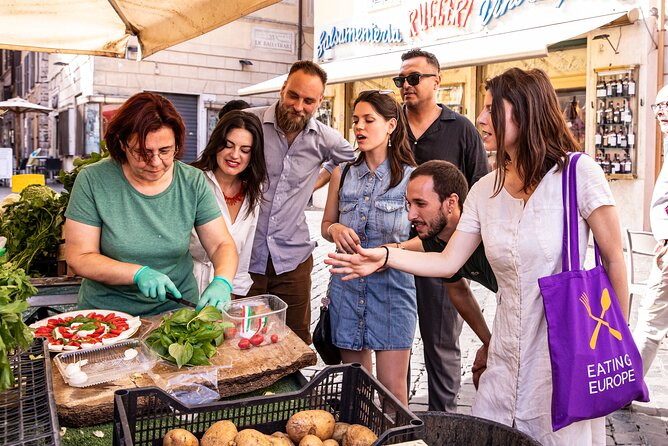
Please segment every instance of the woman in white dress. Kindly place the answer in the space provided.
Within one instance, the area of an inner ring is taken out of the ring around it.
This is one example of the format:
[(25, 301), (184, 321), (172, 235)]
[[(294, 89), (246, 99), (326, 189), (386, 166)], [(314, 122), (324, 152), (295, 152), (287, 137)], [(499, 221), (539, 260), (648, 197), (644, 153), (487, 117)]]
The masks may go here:
[[(450, 277), (461, 267), (482, 240), (491, 266), (499, 282), (496, 313), (488, 352), (482, 350), (481, 358), (487, 357), (471, 413), (520, 429), (545, 445), (604, 445), (606, 440), (604, 418), (580, 421), (553, 433), (551, 423), (552, 378), (543, 301), (537, 279), (561, 272), (563, 217), (561, 178), (567, 159), (567, 152), (578, 151), (578, 145), (567, 128), (555, 93), (546, 74), (540, 70), (525, 71), (514, 68), (487, 81), (485, 101), (478, 122), (486, 149), (496, 151), (498, 169), (479, 180), (469, 192), (457, 230), (442, 253), (420, 253), (390, 248), (387, 260), (385, 249), (357, 249), (357, 255), (331, 254), (326, 263), (333, 265), (332, 272), (346, 274), (346, 278), (354, 278), (370, 274), (386, 262), (388, 266), (423, 276)], [(604, 266), (625, 314), (628, 306), (628, 291), (619, 220), (610, 189), (602, 171), (590, 157), (581, 157), (577, 167), (577, 184), (581, 263), (585, 257), (589, 228), (598, 241)]]
[[(261, 123), (255, 115), (238, 110), (226, 113), (218, 122), (204, 150), (196, 161), (192, 165), (203, 170), (209, 185), (212, 189), (226, 224), (235, 242), (239, 258), (238, 268), (233, 281), (233, 296), (245, 296), (252, 284), (248, 270), (262, 193), (262, 186), (267, 177), (263, 143), (263, 133)], [(190, 251), (193, 258), (195, 277), (201, 293), (211, 280), (213, 273), (212, 265), (194, 230), (190, 244)]]

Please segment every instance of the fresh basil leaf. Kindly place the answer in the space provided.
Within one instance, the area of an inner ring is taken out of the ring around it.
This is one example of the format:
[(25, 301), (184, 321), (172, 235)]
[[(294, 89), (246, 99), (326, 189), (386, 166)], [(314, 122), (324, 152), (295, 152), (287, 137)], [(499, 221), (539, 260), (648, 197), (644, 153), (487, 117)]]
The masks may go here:
[(178, 368), (181, 368), (184, 364), (183, 360), (185, 349), (183, 345), (177, 343), (173, 343), (168, 347), (168, 351), (171, 357), (173, 357), (176, 363)]
[(171, 323), (176, 324), (184, 324), (190, 321), (196, 316), (197, 312), (194, 310), (188, 308), (185, 308), (175, 311), (170, 318)]
[(214, 306), (208, 305), (201, 310), (197, 315), (196, 318), (202, 321), (207, 322), (214, 322), (218, 320), (222, 319), (222, 315), (218, 309)]

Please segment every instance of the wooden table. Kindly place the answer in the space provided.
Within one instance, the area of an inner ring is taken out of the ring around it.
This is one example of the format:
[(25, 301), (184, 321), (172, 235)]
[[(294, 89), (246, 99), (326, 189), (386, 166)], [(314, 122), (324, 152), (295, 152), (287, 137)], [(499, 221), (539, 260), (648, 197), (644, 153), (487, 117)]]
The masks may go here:
[[(226, 341), (219, 347), (219, 353), (210, 359), (213, 365), (232, 361), (232, 368), (221, 368), (218, 373), (218, 387), (221, 397), (237, 395), (269, 386), (280, 379), (305, 367), (315, 365), (317, 361), (316, 354), (293, 332), (286, 327), (287, 335), (278, 343), (241, 351), (233, 345), (234, 340)], [(53, 367), (53, 382), (57, 411), (61, 425), (74, 427), (87, 426), (112, 421), (114, 404), (113, 399), (114, 392), (121, 389), (157, 385), (148, 374), (143, 374), (139, 377), (128, 377), (112, 382), (85, 388), (72, 387), (66, 384), (56, 367)]]

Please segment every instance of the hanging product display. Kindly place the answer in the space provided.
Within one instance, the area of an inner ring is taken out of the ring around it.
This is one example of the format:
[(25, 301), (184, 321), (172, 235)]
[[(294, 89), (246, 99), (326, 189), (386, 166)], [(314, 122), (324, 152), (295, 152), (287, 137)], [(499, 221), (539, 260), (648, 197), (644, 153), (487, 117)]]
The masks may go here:
[(636, 119), (638, 105), (636, 91), (637, 70), (634, 65), (621, 67), (615, 67), (595, 70), (597, 75), (596, 94), (596, 131), (594, 137), (594, 143), (596, 151), (596, 160), (610, 179), (631, 179), (635, 177), (637, 156), (636, 147), (637, 126)]

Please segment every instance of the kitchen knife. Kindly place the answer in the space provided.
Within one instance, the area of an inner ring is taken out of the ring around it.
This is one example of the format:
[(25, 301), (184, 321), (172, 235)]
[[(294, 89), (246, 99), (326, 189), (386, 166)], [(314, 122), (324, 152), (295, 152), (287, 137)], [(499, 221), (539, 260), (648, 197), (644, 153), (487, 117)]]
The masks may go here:
[(167, 299), (181, 304), (182, 305), (187, 306), (192, 308), (196, 308), (196, 304), (193, 303), (187, 300), (182, 298), (182, 299), (177, 298), (172, 294), (170, 292), (166, 292), (166, 297)]

